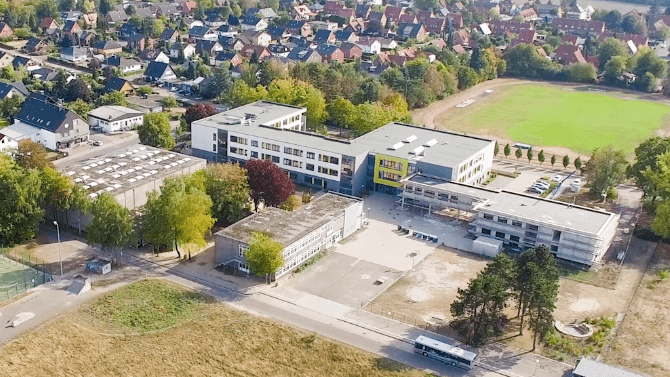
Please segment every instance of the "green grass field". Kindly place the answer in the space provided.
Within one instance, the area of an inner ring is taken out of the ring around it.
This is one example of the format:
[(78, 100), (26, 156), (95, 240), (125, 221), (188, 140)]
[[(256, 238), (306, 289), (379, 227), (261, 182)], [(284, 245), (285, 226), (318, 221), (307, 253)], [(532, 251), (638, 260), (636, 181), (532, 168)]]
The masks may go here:
[(593, 92), (582, 92), (566, 90), (559, 86), (539, 85), (519, 85), (496, 89), (492, 95), (480, 99), (474, 104), (463, 109), (452, 108), (438, 116), (437, 123), (448, 129), (478, 134), (484, 134), (513, 140), (538, 146), (561, 146), (582, 154), (589, 154), (594, 148), (610, 145), (623, 149), (629, 156), (640, 142), (653, 135), (655, 130), (664, 128), (668, 123), (669, 106), (647, 101), (618, 98), (612, 95)]

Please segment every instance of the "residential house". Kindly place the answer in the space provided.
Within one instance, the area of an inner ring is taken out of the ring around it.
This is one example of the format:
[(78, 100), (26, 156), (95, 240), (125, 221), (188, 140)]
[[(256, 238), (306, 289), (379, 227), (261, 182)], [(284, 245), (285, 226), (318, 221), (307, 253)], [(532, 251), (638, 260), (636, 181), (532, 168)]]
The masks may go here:
[(384, 12), (384, 14), (386, 18), (386, 23), (389, 24), (395, 24), (399, 22), (400, 22), (400, 17), (405, 13), (403, 8), (401, 7), (391, 6), (387, 6)]
[(72, 46), (66, 48), (61, 51), (60, 57), (64, 60), (69, 62), (74, 63), (84, 62), (90, 60), (91, 56), (88, 49), (76, 46)]
[(315, 33), (314, 38), (314, 42), (319, 43), (335, 43), (337, 40), (335, 33), (330, 30), (325, 29), (323, 30), (319, 30)]
[(574, 4), (576, 5), (568, 7), (565, 10), (564, 17), (568, 19), (583, 20), (587, 21), (591, 20), (591, 16), (596, 10), (591, 6), (583, 7), (578, 4)]
[(359, 46), (354, 43), (344, 42), (339, 47), (343, 54), (344, 59), (349, 60), (354, 60), (362, 57), (362, 50)]
[(377, 39), (366, 37), (361, 37), (356, 44), (361, 48), (362, 52), (366, 54), (378, 54), (381, 50), (381, 43)]
[(368, 16), (371, 11), (371, 7), (369, 5), (362, 3), (358, 3), (355, 9), (355, 13), (356, 17), (360, 17), (366, 20)]
[(12, 37), (14, 33), (13, 29), (5, 22), (0, 22), (0, 38), (3, 38)]
[(416, 23), (418, 22), (417, 18), (415, 14), (403, 14), (400, 18), (398, 22), (401, 23)]
[(143, 75), (143, 79), (147, 82), (162, 83), (178, 79), (175, 73), (169, 64), (160, 62), (153, 61), (149, 63)]
[(104, 133), (114, 133), (132, 129), (137, 125), (142, 124), (144, 115), (142, 112), (121, 106), (101, 106), (88, 112), (88, 123), (90, 127), (100, 128)]
[(214, 41), (218, 39), (218, 35), (210, 28), (206, 26), (195, 26), (189, 30), (189, 38), (195, 41), (202, 40), (209, 40)]
[(310, 62), (321, 63), (322, 59), (320, 55), (316, 50), (308, 48), (299, 47), (295, 47), (288, 55), (288, 59), (295, 62), (301, 62), (306, 63)]
[(428, 34), (427, 34), (423, 24), (414, 24), (402, 23), (398, 26), (397, 33), (397, 37), (402, 40), (415, 39), (420, 42), (424, 41), (428, 38)]
[(578, 63), (586, 63), (586, 60), (581, 52), (580, 48), (577, 46), (569, 45), (565, 45), (561, 44), (557, 49), (555, 53), (555, 60), (563, 65), (566, 65)]
[(110, 56), (104, 60), (101, 64), (102, 68), (109, 67), (118, 68), (125, 74), (132, 72), (138, 71), (142, 69), (142, 64), (138, 61), (134, 59), (129, 59), (124, 57), (118, 56)]
[(95, 54), (111, 55), (120, 54), (122, 51), (122, 46), (118, 43), (114, 41), (110, 40), (101, 40), (94, 43), (92, 47)]
[(277, 27), (269, 27), (266, 32), (268, 33), (271, 39), (271, 43), (278, 43), (287, 41), (291, 34), (285, 27), (275, 26)]
[(258, 11), (257, 15), (259, 15), (263, 18), (267, 20), (271, 20), (275, 19), (279, 17), (275, 11), (271, 8), (263, 8)]
[(464, 47), (470, 47), (470, 40), (468, 32), (464, 29), (460, 29), (460, 30), (454, 32), (453, 37), (453, 44), (456, 45), (460, 45)]
[(308, 37), (312, 34), (312, 30), (310, 25), (305, 21), (292, 20), (288, 22), (287, 26), (287, 30), (293, 35), (298, 35), (304, 37)]
[(455, 44), (452, 48), (453, 52), (459, 55), (466, 54), (467, 52), (464, 47), (460, 44)]
[(630, 40), (634, 46), (638, 47), (644, 46), (648, 46), (649, 38), (648, 36), (639, 35), (635, 34), (619, 33), (615, 33), (608, 31), (606, 31), (600, 35), (598, 39), (599, 39), (600, 43), (609, 38), (615, 38), (627, 44)]
[(187, 1), (185, 2), (180, 2), (179, 5), (181, 9), (183, 16), (187, 16), (192, 15), (195, 11), (197, 7), (197, 2), (195, 1)]
[(223, 51), (223, 46), (217, 41), (210, 41), (202, 40), (195, 44), (195, 48), (199, 55), (204, 56), (205, 54), (213, 61), (214, 58), (219, 51)]
[(441, 35), (444, 29), (445, 25), (445, 20), (440, 18), (430, 18), (423, 21), (422, 21), (425, 28), (426, 32), (431, 34), (434, 35)]
[(588, 21), (577, 19), (558, 18), (554, 18), (551, 23), (551, 26), (561, 32), (575, 34), (584, 37), (591, 35), (598, 36), (604, 32), (605, 32), (605, 23), (601, 21)]
[(77, 22), (78, 21), (67, 20), (69, 21), (65, 21), (65, 25), (63, 25), (63, 34), (66, 35), (73, 35), (77, 36), (78, 39), (80, 37), (79, 36), (82, 32), (83, 31)]
[(560, 18), (563, 16), (563, 12), (562, 8), (560, 4), (556, 5), (547, 3), (546, 4), (542, 4), (538, 2), (535, 5), (537, 13), (539, 18), (543, 20), (547, 23), (549, 23), (555, 18)]
[(342, 42), (354, 43), (358, 41), (358, 37), (353, 31), (349, 30), (339, 30), (335, 32), (336, 41), (339, 42), (344, 43)]
[(94, 28), (97, 26), (98, 14), (99, 13), (88, 13), (82, 15), (82, 19), (84, 22), (84, 26), (87, 28)]
[(151, 38), (147, 46), (147, 41), (143, 34), (135, 34), (127, 39), (127, 50), (133, 52), (141, 51), (145, 49), (145, 47), (152, 48), (153, 45)]
[(181, 11), (179, 8), (178, 4), (174, 3), (160, 3), (153, 6), (155, 10), (156, 18), (159, 18), (163, 16), (174, 19), (181, 16)]
[(216, 67), (218, 67), (225, 62), (229, 62), (232, 67), (235, 67), (242, 63), (242, 58), (238, 52), (233, 50), (233, 51), (227, 50), (229, 51), (220, 51), (216, 56), (214, 62)]
[(231, 37), (235, 36), (238, 32), (237, 28), (232, 26), (228, 24), (224, 24), (222, 25), (216, 29), (216, 33), (220, 36), (226, 36)]
[(26, 100), (15, 118), (14, 124), (3, 129), (2, 133), (17, 141), (29, 139), (41, 144), (49, 150), (57, 150), (66, 149), (88, 141), (90, 131), (87, 123), (75, 113), (57, 104), (43, 95), (32, 93)]
[(234, 50), (239, 51), (245, 46), (245, 42), (237, 38), (220, 36), (218, 40), (220, 44), (224, 47), (224, 49), (230, 50)]
[(166, 28), (161, 34), (159, 38), (162, 42), (169, 43), (174, 43), (179, 41), (180, 39), (180, 32), (174, 29)]
[(0, 130), (0, 153), (7, 153), (11, 151), (14, 151), (18, 149), (18, 141), (15, 140), (6, 135), (2, 134), (2, 130)]
[(272, 56), (271, 52), (265, 46), (245, 45), (239, 53), (242, 57), (247, 58), (251, 58), (255, 55), (258, 61), (262, 61)]
[(389, 38), (377, 38), (381, 45), (381, 49), (384, 50), (393, 50), (397, 48), (398, 46), (397, 42), (393, 39)]
[(272, 55), (274, 57), (283, 58), (287, 58), (291, 50), (290, 48), (284, 45), (280, 44), (272, 44), (268, 46), (268, 50)]
[(368, 15), (369, 27), (372, 29), (382, 29), (386, 27), (387, 21), (386, 13), (373, 11), (374, 12), (370, 12), (369, 17)]
[(246, 18), (242, 21), (240, 27), (241, 25), (242, 30), (246, 30), (259, 31), (267, 29), (268, 25), (267, 21), (264, 19), (256, 17), (252, 17), (250, 18)]
[(53, 18), (49, 17), (45, 17), (42, 21), (39, 26), (39, 28), (46, 31), (46, 30), (53, 29), (61, 29), (61, 25)]
[(333, 11), (328, 19), (339, 24), (348, 24), (352, 22), (356, 17), (353, 9), (349, 8), (344, 8)]
[(11, 55), (5, 52), (0, 51), (0, 69), (13, 64), (14, 56)]
[(265, 47), (269, 46), (272, 40), (271, 36), (267, 32), (263, 31), (256, 31), (248, 30), (243, 32), (239, 35), (239, 39), (246, 44), (251, 44)]
[(516, 38), (511, 42), (510, 47), (511, 48), (515, 47), (516, 45), (523, 44), (533, 44), (537, 38), (537, 34), (535, 30), (529, 29), (525, 29), (521, 31), (517, 34), (517, 38)]
[(135, 89), (131, 82), (122, 78), (116, 77), (110, 77), (107, 81), (103, 91), (104, 94), (112, 92), (123, 92), (126, 96), (133, 95), (136, 93)]
[(153, 8), (149, 6), (144, 6), (146, 7), (138, 7), (135, 9), (135, 13), (143, 19), (155, 19), (156, 17), (156, 12)]
[(323, 61), (330, 62), (335, 62), (342, 63), (344, 60), (344, 54), (342, 50), (338, 46), (334, 44), (330, 44), (322, 43), (316, 49), (316, 50), (322, 58)]
[(534, 21), (539, 19), (539, 17), (534, 8), (528, 8), (519, 12), (518, 16), (522, 17), (525, 21)]
[(80, 37), (79, 36), (79, 41), (81, 46), (90, 46), (95, 43), (98, 39), (99, 37), (96, 31), (94, 30), (84, 30)]
[(294, 20), (298, 20), (299, 21), (304, 20), (308, 20), (314, 17), (316, 15), (312, 11), (308, 6), (304, 4), (299, 4), (301, 5), (297, 5), (292, 8), (290, 13)]
[(225, 23), (225, 21), (218, 13), (214, 12), (210, 12), (206, 17), (204, 21), (204, 24), (212, 28), (217, 28)]
[(22, 82), (18, 81), (20, 82), (8, 83), (0, 82), (0, 99), (3, 99), (15, 97), (19, 97), (23, 98), (27, 97), (30, 93)]
[(130, 37), (139, 33), (138, 29), (130, 23), (125, 23), (119, 28), (118, 32), (119, 38), (124, 39), (126, 39)]
[(160, 62), (169, 63), (170, 60), (168, 55), (166, 55), (163, 51), (159, 50), (153, 49), (148, 48), (140, 52), (138, 56), (141, 62), (147, 63), (152, 61), (156, 61)]
[(196, 53), (196, 49), (195, 49), (194, 45), (186, 43), (174, 43), (170, 48), (170, 57), (175, 59), (179, 58), (180, 51), (183, 51), (183, 55), (185, 59), (188, 59)]
[(535, 29), (531, 23), (511, 21), (504, 21), (494, 20), (490, 22), (489, 21), (488, 26), (491, 32), (496, 35), (513, 34), (517, 34), (523, 30)]
[(418, 22), (426, 22), (426, 21), (435, 17), (435, 15), (432, 10), (419, 10), (416, 15)]
[(451, 29), (462, 29), (464, 24), (463, 23), (463, 18), (461, 14), (448, 14), (447, 16), (447, 20), (448, 24), (450, 21), (451, 25)]
[(125, 12), (126, 11), (122, 11), (112, 10), (114, 11), (109, 11), (105, 16), (105, 18), (106, 22), (110, 25), (119, 25), (125, 22), (126, 21), (130, 18)]
[(28, 41), (24, 47), (25, 51), (32, 53), (37, 53), (45, 51), (47, 51), (49, 46), (48, 45), (43, 39), (33, 37)]

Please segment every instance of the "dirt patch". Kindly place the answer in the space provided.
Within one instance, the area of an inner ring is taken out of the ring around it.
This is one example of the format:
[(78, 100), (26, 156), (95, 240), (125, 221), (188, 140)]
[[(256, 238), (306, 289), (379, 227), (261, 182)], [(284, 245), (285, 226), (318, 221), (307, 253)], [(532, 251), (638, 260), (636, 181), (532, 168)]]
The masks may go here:
[(605, 356), (605, 361), (614, 365), (618, 365), (653, 376), (670, 376), (670, 350), (667, 345), (670, 340), (670, 279), (660, 279), (661, 271), (670, 269), (670, 245), (661, 242), (658, 247), (649, 267), (642, 280), (636, 295), (632, 302), (631, 306), (619, 328), (618, 333), (611, 345), (611, 349)]

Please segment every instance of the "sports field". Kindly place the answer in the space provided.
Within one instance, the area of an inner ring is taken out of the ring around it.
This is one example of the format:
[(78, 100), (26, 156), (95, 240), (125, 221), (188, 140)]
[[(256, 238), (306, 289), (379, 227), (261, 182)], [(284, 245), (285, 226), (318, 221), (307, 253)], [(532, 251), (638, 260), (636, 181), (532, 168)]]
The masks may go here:
[(434, 122), (444, 128), (462, 132), (485, 135), (495, 138), (507, 139), (538, 146), (554, 146), (563, 147), (587, 156), (595, 148), (611, 144), (631, 155), (635, 147), (643, 140), (653, 135), (654, 131), (667, 127), (670, 122), (670, 107), (664, 104), (634, 99), (632, 94), (577, 91), (571, 88), (554, 85), (516, 85), (495, 89), (492, 94), (478, 97), (475, 103), (464, 108), (453, 107), (440, 114)]

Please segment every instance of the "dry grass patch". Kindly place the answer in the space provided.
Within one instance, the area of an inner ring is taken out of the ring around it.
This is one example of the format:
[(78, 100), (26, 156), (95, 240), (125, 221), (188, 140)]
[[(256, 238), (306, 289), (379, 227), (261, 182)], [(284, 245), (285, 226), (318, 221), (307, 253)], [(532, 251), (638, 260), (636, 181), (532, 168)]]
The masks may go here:
[[(412, 377), (425, 376), (423, 372), (407, 368), (403, 365), (290, 327), (234, 310), (225, 305), (208, 301), (197, 295), (195, 303), (191, 302), (193, 293), (163, 281), (150, 280), (134, 284), (105, 296), (88, 306), (67, 314), (3, 347), (0, 351), (0, 367), (3, 376), (78, 375), (119, 376), (339, 376), (403, 376)], [(172, 325), (161, 331), (131, 334), (107, 335), (99, 326), (109, 323), (113, 326), (129, 328), (159, 328), (160, 321), (128, 321), (129, 317), (154, 318), (138, 312), (144, 309), (156, 313), (160, 312), (171, 313)], [(111, 297), (120, 299), (121, 303), (109, 303)], [(96, 305), (112, 312), (99, 311)], [(138, 303), (138, 308), (131, 308), (133, 303)], [(120, 317), (119, 311), (126, 313)], [(187, 316), (180, 312), (190, 312)]]

